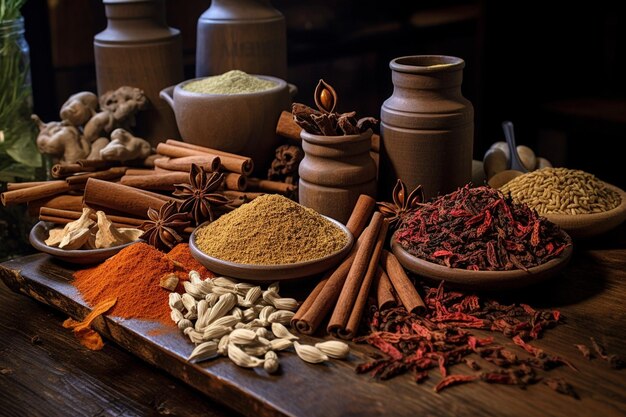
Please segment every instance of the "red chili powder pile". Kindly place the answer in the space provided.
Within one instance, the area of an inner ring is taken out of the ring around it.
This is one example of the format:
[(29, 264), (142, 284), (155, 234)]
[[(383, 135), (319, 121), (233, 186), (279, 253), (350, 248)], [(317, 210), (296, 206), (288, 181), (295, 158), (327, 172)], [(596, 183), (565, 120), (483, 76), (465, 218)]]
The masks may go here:
[[(169, 292), (158, 285), (162, 276), (169, 273), (176, 273), (180, 280), (188, 280), (188, 272), (192, 269), (198, 270), (203, 278), (212, 275), (192, 258), (187, 245), (178, 245), (167, 255), (145, 243), (136, 243), (124, 249), (103, 263), (93, 268), (77, 271), (74, 275), (74, 284), (80, 292), (87, 303), (93, 306), (106, 299), (117, 297), (117, 302), (109, 313), (113, 316), (125, 318), (136, 318), (160, 321), (164, 323), (172, 324), (168, 302)], [(172, 260), (182, 264), (183, 269), (176, 265)]]

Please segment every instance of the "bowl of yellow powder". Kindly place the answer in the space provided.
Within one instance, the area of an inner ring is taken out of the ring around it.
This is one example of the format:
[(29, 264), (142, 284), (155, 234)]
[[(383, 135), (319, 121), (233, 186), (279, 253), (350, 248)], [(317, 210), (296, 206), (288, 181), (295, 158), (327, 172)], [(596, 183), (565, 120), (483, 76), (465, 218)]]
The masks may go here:
[(193, 257), (213, 272), (227, 276), (251, 280), (267, 281), (293, 279), (311, 276), (325, 271), (338, 264), (349, 252), (353, 244), (353, 236), (344, 225), (279, 195), (269, 194), (263, 195), (210, 223), (205, 223), (196, 228), (190, 238), (190, 247)]
[(185, 142), (252, 157), (259, 172), (264, 171), (273, 158), (275, 148), (279, 145), (275, 130), (280, 115), (283, 110), (288, 110), (291, 102), (288, 84), (282, 79), (264, 75), (253, 75), (236, 70), (219, 75), (188, 80), (160, 91), (160, 97), (172, 107), (180, 134)]

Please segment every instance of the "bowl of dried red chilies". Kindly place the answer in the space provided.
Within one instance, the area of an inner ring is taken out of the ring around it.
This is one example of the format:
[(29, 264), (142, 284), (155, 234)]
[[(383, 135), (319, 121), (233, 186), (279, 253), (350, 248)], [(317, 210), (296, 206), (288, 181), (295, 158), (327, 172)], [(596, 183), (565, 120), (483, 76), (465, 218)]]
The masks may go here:
[(442, 280), (459, 287), (490, 290), (518, 288), (535, 283), (555, 275), (565, 267), (572, 254), (572, 242), (568, 234), (552, 223), (524, 205), (516, 204), (497, 190), (486, 186), (476, 187), (465, 186), (452, 193), (437, 198), (408, 213), (391, 240), (392, 251), (405, 268), (424, 277), (436, 280)]

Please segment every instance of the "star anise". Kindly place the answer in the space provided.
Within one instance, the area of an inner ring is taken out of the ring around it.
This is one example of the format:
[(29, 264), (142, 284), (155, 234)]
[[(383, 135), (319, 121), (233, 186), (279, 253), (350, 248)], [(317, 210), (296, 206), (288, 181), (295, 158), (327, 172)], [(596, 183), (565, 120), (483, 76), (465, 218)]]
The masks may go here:
[(424, 200), (424, 193), (421, 185), (418, 185), (407, 197), (407, 189), (405, 184), (399, 179), (398, 179), (392, 193), (392, 198), (393, 202), (377, 202), (378, 209), (384, 217), (388, 219), (391, 227), (394, 228), (398, 227), (402, 221), (404, 216), (410, 211), (418, 207)]
[(178, 211), (175, 200), (170, 200), (162, 206), (158, 211), (153, 208), (149, 208), (147, 213), (149, 220), (145, 221), (140, 227), (144, 232), (139, 238), (145, 240), (150, 244), (158, 249), (165, 250), (173, 248), (175, 244), (180, 243), (183, 239), (179, 233), (190, 225), (187, 213)]
[(175, 190), (173, 195), (180, 196), (185, 198), (179, 210), (189, 212), (196, 225), (200, 224), (207, 220), (213, 221), (215, 218), (214, 208), (228, 204), (232, 201), (225, 196), (214, 192), (219, 188), (223, 181), (224, 177), (222, 173), (215, 172), (208, 175), (206, 171), (196, 164), (192, 164), (189, 179), (189, 184), (175, 184)]

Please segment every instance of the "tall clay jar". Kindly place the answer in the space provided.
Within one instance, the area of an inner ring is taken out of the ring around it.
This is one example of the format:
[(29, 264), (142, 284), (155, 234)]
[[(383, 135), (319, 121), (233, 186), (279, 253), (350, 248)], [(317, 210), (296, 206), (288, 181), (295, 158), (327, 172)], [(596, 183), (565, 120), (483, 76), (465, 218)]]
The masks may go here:
[(345, 224), (360, 194), (364, 194), (375, 197), (377, 185), (376, 179), (377, 173), (376, 165), (370, 154), (372, 130), (369, 130), (359, 135), (329, 136), (322, 136), (301, 131), (302, 145), (305, 155), (299, 166), (299, 203), (313, 209), (324, 215), (331, 217)]
[(287, 76), (286, 25), (284, 16), (270, 4), (270, 0), (212, 0), (210, 7), (199, 17), (197, 27), (196, 72), (196, 77), (218, 75), (233, 69), (241, 70), (250, 74), (269, 75), (285, 80)]
[(381, 161), (381, 194), (386, 198), (399, 177), (411, 190), (421, 183), (427, 198), (450, 192), (471, 180), (473, 137), (473, 108), (471, 103), (463, 97), (461, 89), (464, 61), (458, 57), (425, 55), (400, 57), (392, 60), (390, 64), (394, 93), (382, 104), (380, 129), (382, 138)]
[(126, 85), (140, 88), (144, 91), (150, 102), (149, 108), (137, 114), (137, 127), (133, 132), (155, 144), (170, 138), (178, 138), (179, 136), (173, 112), (166, 103), (159, 98), (159, 92), (164, 88), (183, 81), (182, 41), (179, 30), (167, 27), (165, 16), (165, 0), (103, 0), (108, 21), (106, 29), (95, 36), (94, 46), (98, 94)]

